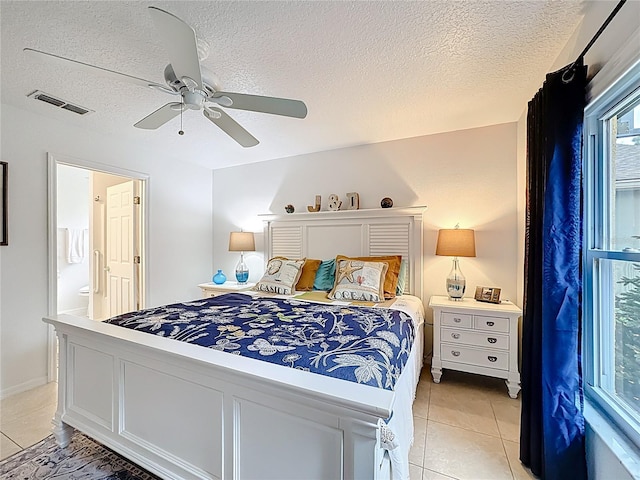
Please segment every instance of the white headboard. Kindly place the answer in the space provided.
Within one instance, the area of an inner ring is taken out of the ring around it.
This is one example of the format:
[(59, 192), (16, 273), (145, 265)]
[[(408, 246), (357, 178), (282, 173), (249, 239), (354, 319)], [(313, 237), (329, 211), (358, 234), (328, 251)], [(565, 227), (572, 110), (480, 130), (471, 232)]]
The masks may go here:
[(401, 255), (409, 261), (408, 282), (408, 291), (423, 300), (423, 237), (422, 216), (427, 207), (421, 207), (378, 209), (331, 211), (278, 215), (260, 215), (264, 222), (265, 260), (277, 256), (296, 258), (306, 257), (324, 260), (334, 258), (339, 254), (351, 256)]

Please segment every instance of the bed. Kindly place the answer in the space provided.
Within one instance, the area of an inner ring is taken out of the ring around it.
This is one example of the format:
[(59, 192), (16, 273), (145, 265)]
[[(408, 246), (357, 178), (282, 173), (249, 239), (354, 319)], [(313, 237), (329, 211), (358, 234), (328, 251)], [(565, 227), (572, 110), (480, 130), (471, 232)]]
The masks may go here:
[[(402, 372), (386, 388), (319, 374), (230, 353), (221, 349), (209, 348), (111, 324), (64, 315), (43, 319), (54, 326), (59, 342), (58, 408), (53, 421), (56, 441), (64, 447), (76, 428), (163, 478), (197, 479), (375, 479), (408, 478), (406, 459), (412, 436), (412, 404), (422, 362), (423, 349), (422, 254), (422, 207), (402, 209), (362, 210), (271, 216), (264, 216), (265, 259), (280, 256), (291, 258), (331, 258), (338, 254), (353, 256), (401, 255), (407, 262), (407, 295), (398, 296), (389, 308), (406, 313), (412, 319), (414, 331)], [(276, 295), (270, 303), (286, 302), (301, 310), (304, 305), (330, 305), (295, 293), (289, 296)], [(256, 300), (255, 295), (231, 294), (232, 299), (243, 304)], [(211, 308), (218, 300), (197, 299), (186, 303)]]

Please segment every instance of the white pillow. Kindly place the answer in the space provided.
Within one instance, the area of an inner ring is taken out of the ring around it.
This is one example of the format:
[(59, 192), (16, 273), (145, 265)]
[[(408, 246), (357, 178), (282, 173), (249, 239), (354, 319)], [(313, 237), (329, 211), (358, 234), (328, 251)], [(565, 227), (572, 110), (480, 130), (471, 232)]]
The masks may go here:
[(349, 300), (379, 302), (384, 301), (384, 286), (385, 276), (389, 265), (385, 262), (369, 262), (353, 260), (340, 260), (337, 264), (334, 286), (328, 296), (329, 298), (337, 300)]
[(305, 263), (305, 259), (295, 260), (288, 260), (280, 258), (274, 258), (269, 260), (265, 273), (262, 278), (255, 286), (255, 290), (286, 295), (291, 295), (298, 280), (302, 272), (302, 267)]

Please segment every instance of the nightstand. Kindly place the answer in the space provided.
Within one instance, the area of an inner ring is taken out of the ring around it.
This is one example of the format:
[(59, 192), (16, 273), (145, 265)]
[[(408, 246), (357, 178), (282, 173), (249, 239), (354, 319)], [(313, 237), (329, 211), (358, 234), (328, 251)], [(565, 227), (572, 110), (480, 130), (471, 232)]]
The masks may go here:
[(474, 299), (464, 298), (460, 301), (454, 301), (445, 296), (432, 296), (428, 305), (433, 309), (433, 354), (431, 371), (435, 384), (440, 382), (443, 368), (490, 376), (505, 379), (510, 398), (516, 398), (520, 389), (520, 375), (518, 369), (518, 320), (522, 314), (522, 310), (509, 301), (503, 301), (499, 304), (479, 302)]
[(201, 288), (204, 298), (209, 298), (218, 296), (227, 293), (244, 291), (249, 290), (255, 286), (255, 283), (251, 283), (239, 284), (235, 282), (228, 281), (222, 284), (216, 284), (211, 282), (207, 283), (199, 284), (198, 287)]

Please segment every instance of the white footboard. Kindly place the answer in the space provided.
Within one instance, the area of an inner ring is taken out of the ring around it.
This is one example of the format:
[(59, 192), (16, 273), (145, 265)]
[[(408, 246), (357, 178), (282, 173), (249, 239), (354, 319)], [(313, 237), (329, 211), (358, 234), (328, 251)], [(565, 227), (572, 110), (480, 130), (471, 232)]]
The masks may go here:
[(378, 423), (390, 415), (394, 397), (393, 392), (295, 370), (89, 320), (63, 315), (43, 320), (55, 326), (59, 341), (59, 400), (54, 432), (60, 444), (68, 443), (72, 426), (94, 438), (145, 468), (165, 478), (290, 480), (367, 479), (389, 478), (389, 467), (379, 441)]

